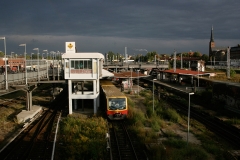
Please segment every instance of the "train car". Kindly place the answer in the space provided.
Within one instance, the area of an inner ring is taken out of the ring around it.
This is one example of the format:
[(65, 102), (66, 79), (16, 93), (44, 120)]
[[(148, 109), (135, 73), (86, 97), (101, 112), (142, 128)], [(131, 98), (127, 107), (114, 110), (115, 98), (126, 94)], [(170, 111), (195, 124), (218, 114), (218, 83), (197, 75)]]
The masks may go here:
[(107, 80), (101, 80), (100, 82), (102, 94), (103, 103), (105, 107), (105, 111), (107, 116), (110, 120), (122, 120), (126, 118), (128, 113), (127, 97), (126, 97), (124, 93), (123, 93), (114, 85), (113, 85), (111, 81)]

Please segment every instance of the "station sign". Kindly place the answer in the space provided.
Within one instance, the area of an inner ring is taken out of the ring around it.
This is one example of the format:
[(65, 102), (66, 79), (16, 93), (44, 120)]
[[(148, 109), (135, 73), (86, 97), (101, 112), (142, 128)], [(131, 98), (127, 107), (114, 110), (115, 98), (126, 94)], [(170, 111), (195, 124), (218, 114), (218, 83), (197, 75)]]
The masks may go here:
[(65, 42), (65, 45), (66, 53), (76, 53), (76, 51), (75, 42)]

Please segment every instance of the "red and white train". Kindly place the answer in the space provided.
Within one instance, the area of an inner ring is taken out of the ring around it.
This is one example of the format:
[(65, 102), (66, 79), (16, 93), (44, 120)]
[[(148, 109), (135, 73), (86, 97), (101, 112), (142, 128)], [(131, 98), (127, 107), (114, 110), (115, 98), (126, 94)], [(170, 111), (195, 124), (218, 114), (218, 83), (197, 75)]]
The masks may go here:
[(121, 92), (119, 88), (118, 88), (109, 80), (101, 80), (101, 87), (102, 101), (101, 101), (103, 106), (105, 106), (105, 110), (107, 117), (111, 120), (122, 120), (126, 118), (128, 114), (128, 107), (127, 98), (124, 93)]

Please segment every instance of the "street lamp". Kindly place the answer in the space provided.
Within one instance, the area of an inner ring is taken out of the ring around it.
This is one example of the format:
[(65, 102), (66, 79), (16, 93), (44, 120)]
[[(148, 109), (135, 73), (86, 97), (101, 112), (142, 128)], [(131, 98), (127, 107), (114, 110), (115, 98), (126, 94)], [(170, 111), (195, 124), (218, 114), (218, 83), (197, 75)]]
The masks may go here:
[(132, 90), (132, 84), (133, 86), (132, 77), (132, 70), (133, 68), (131, 66), (131, 92)]
[(47, 58), (45, 59), (48, 59), (48, 50), (43, 50), (43, 52), (47, 52)]
[(189, 128), (190, 114), (190, 96), (195, 94), (192, 92), (187, 94), (189, 94), (189, 99), (188, 112), (188, 126), (187, 139), (187, 144), (188, 146), (189, 136)]
[(31, 69), (33, 67), (32, 62), (32, 55), (35, 53), (31, 53)]
[(24, 56), (25, 64), (25, 83), (27, 86), (27, 68), (26, 61), (27, 63), (26, 58), (26, 44), (21, 44), (18, 46), (24, 46), (25, 48)]
[(44, 54), (46, 53), (42, 53), (42, 59), (44, 59), (43, 54)]
[(11, 52), (11, 58), (13, 58), (12, 54), (15, 52)]
[(139, 95), (139, 71), (141, 70), (137, 70), (138, 74), (138, 97)]
[(47, 52), (47, 56), (46, 60), (47, 59), (46, 61), (47, 63), (46, 62), (47, 67), (46, 65), (47, 73), (47, 78), (49, 81), (48, 71), (48, 54), (48, 50), (43, 50), (43, 52)]
[(153, 114), (154, 112), (154, 81), (158, 79), (153, 79)]
[(39, 81), (39, 48), (35, 48), (32, 50), (37, 50), (37, 54), (38, 64), (38, 83)]
[(188, 58), (189, 64), (189, 71), (190, 69), (190, 55), (192, 52), (192, 51), (191, 49), (188, 56), (189, 60)]
[(4, 41), (5, 57), (5, 89), (8, 90), (8, 86), (7, 73), (7, 67), (6, 54), (6, 41), (5, 37), (0, 37), (0, 39), (3, 39)]
[(201, 66), (198, 66), (199, 63), (197, 63), (197, 67), (198, 73), (198, 89), (199, 87), (199, 67)]
[(55, 53), (57, 52), (51, 51), (52, 55), (53, 62), (53, 66), (52, 70), (53, 80), (55, 80), (54, 71), (54, 61), (56, 57), (56, 54)]

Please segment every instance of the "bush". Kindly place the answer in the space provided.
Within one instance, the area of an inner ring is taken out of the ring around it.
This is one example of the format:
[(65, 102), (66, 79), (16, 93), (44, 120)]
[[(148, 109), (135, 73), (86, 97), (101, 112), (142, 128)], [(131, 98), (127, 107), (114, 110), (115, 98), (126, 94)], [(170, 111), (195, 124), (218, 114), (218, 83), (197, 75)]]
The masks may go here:
[(177, 112), (173, 109), (169, 108), (165, 108), (167, 109), (162, 109), (157, 111), (157, 115), (164, 118), (165, 119), (166, 119), (172, 122), (177, 123), (179, 122), (181, 118)]
[(160, 128), (160, 126), (157, 121), (152, 121), (151, 124), (151, 128), (154, 130), (152, 131), (159, 132)]
[(94, 117), (95, 118), (86, 119), (79, 117), (68, 117), (64, 119), (63, 119), (60, 124), (60, 135), (61, 143), (63, 143), (62, 147), (60, 148), (63, 160), (67, 158), (72, 159), (79, 159), (80, 156), (81, 158), (82, 159), (104, 159), (106, 154), (106, 143), (105, 136), (108, 131), (107, 130), (107, 125), (106, 121), (102, 118), (98, 118)]

